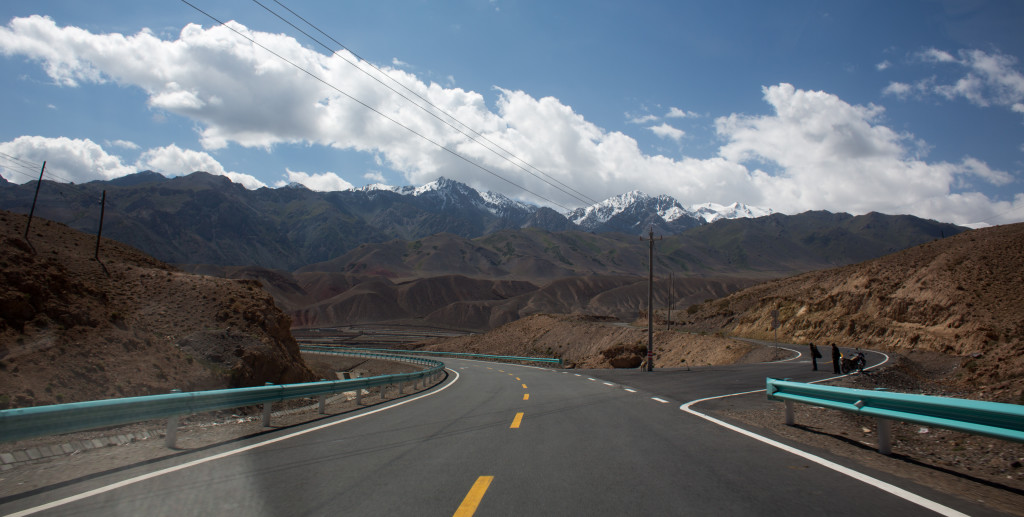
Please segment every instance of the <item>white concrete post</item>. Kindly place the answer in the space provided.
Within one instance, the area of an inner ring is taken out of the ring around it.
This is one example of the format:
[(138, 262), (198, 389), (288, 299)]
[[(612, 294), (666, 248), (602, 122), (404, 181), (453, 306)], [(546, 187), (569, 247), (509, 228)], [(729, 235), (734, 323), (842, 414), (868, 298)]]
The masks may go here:
[(891, 420), (881, 418), (877, 418), (878, 438), (878, 449), (881, 454), (887, 455), (891, 455)]
[[(272, 402), (265, 402), (263, 405), (262, 423), (263, 427), (270, 427), (271, 416), (272, 410)], [(268, 382), (264, 384), (267, 386), (272, 385), (272, 383)]]
[[(318, 397), (318, 413), (322, 415), (325, 414), (326, 395), (321, 393)], [(321, 382), (326, 381), (326, 379), (320, 379)]]
[(789, 426), (793, 426), (795, 422), (794, 409), (794, 403), (789, 400), (785, 400), (785, 424)]
[(404, 382), (399, 382), (398, 385), (398, 394), (401, 395), (403, 394), (404, 384)]
[(362, 405), (362, 399), (361, 401), (362, 395), (362, 389), (356, 389), (356, 397), (355, 399), (356, 405)]
[[(176, 436), (179, 419), (179, 415), (173, 415), (168, 418), (165, 437), (165, 446), (169, 448), (176, 448)], [(170, 393), (181, 393), (181, 389), (172, 389)]]

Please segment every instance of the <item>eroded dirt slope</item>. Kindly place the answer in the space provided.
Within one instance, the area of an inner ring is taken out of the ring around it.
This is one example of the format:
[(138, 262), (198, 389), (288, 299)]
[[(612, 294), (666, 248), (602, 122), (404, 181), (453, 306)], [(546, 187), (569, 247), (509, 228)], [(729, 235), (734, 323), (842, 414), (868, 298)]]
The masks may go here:
[(773, 310), (779, 311), (779, 340), (794, 342), (836, 343), (842, 347), (861, 347), (904, 353), (916, 351), (937, 352), (957, 359), (957, 371), (946, 381), (986, 398), (1024, 404), (1024, 223), (970, 231), (859, 264), (769, 282), (688, 309), (681, 314), (691, 330), (725, 330), (735, 336), (769, 339)]
[(190, 390), (316, 380), (300, 356), (290, 332), (291, 320), (276, 307), (273, 300), (254, 280), (239, 281), (186, 274), (119, 242), (103, 239), (98, 261), (94, 260), (95, 238), (59, 224), (35, 218), (27, 243), (23, 237), (27, 217), (0, 210), (0, 409), (123, 396), (165, 393), (172, 389)]

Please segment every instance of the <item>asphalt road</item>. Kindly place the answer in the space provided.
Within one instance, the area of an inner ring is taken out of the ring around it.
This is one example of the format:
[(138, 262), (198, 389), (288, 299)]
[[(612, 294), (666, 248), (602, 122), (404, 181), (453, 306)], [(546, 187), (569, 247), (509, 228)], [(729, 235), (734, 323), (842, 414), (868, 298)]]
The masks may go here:
[[(442, 386), (380, 406), (302, 427), (284, 429), (244, 442), (73, 482), (0, 506), (2, 515), (57, 501), (61, 504), (40, 510), (40, 515), (456, 515), (529, 515), (931, 515), (931, 510), (821, 465), (680, 410), (680, 402), (764, 386), (765, 371), (799, 380), (816, 375), (800, 358), (781, 364), (690, 370), (575, 372), (445, 358), (451, 374)], [(885, 478), (905, 489), (974, 516), (992, 512), (905, 481)]]

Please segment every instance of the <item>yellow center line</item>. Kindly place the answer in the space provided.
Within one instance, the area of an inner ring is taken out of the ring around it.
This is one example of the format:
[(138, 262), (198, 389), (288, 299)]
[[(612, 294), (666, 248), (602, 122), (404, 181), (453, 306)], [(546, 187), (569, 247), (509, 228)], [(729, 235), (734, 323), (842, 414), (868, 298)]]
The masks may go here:
[(504, 371), (499, 369), (498, 371), (502, 373), (506, 373)]
[(473, 516), (483, 497), (489, 486), (493, 480), (493, 476), (479, 476), (454, 514), (455, 517), (469, 517)]
[(529, 395), (527, 392), (525, 395), (524, 393), (523, 400), (526, 401), (524, 400), (529, 400)]
[(517, 382), (518, 381), (520, 381), (522, 380), (518, 377), (516, 377)]
[(515, 416), (510, 428), (515, 429), (519, 428), (524, 414), (523, 412), (518, 412)]
[(522, 384), (523, 389), (527, 389), (527, 385), (526, 384)]

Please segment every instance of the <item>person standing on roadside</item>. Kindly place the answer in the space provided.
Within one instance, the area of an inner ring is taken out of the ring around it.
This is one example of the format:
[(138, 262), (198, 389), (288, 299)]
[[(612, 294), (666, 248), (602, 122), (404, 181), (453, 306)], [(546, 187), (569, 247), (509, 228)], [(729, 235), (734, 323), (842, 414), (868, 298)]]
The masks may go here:
[(841, 374), (840, 361), (841, 363), (841, 353), (837, 347), (837, 345), (833, 342), (831, 345), (832, 349), (831, 353), (832, 357), (833, 369), (835, 374)]
[(815, 345), (812, 343), (809, 344), (812, 360), (812, 366), (814, 371), (818, 371), (817, 363), (817, 359), (822, 357), (822, 355)]

